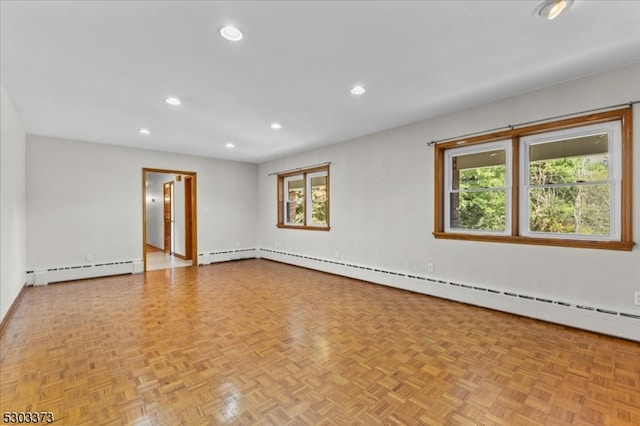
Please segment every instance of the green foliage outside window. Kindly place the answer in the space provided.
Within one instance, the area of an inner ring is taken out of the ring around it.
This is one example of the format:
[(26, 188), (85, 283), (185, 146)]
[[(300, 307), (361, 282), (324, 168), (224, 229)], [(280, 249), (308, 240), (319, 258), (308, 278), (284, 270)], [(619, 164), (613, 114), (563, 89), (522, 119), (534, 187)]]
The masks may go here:
[(506, 222), (506, 194), (503, 188), (505, 180), (505, 165), (499, 166), (481, 167), (459, 170), (459, 190), (478, 190), (471, 192), (462, 192), (452, 195), (455, 199), (457, 196), (457, 203), (452, 200), (452, 214), (458, 214), (457, 221), (452, 221), (453, 227), (463, 229), (497, 231), (505, 231)]
[(608, 235), (610, 231), (610, 188), (608, 184), (608, 168), (606, 156), (580, 156), (572, 158), (539, 161), (530, 163), (530, 185), (542, 185), (529, 191), (529, 227), (531, 232), (545, 232), (567, 234), (596, 235)]
[[(551, 159), (530, 163), (530, 185), (535, 186), (529, 190), (529, 231), (534, 232), (591, 235), (608, 235), (610, 230), (610, 188), (608, 182), (608, 172), (607, 156), (581, 156), (564, 159)], [(452, 193), (452, 227), (461, 229), (497, 231), (505, 231), (506, 206), (506, 191), (498, 187), (504, 186), (505, 176), (505, 166), (491, 166), (459, 170), (459, 193)]]
[(311, 182), (311, 201), (312, 207), (311, 216), (312, 224), (316, 225), (321, 224), (327, 224), (327, 193), (326, 176), (319, 177), (313, 178)]

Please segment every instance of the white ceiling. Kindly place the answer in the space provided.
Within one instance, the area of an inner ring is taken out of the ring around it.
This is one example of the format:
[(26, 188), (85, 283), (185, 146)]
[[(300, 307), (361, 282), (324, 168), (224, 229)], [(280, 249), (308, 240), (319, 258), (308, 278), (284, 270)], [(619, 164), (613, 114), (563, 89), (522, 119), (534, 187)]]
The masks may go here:
[[(259, 163), (313, 148), (413, 122), (586, 75), (640, 61), (640, 1), (576, 0), (569, 12), (550, 22), (532, 17), (537, 1), (34, 1), (1, 1), (0, 80), (22, 119), (28, 133)], [(219, 36), (218, 28), (231, 23), (242, 29), (245, 36), (240, 42), (228, 42)], [(349, 88), (358, 82), (369, 90), (360, 98), (350, 94)], [(169, 94), (183, 100), (181, 107), (171, 107), (162, 101)], [(273, 131), (268, 125), (277, 120), (284, 128)], [(153, 132), (146, 137), (136, 132), (143, 126)], [(234, 142), (235, 149), (224, 148), (227, 142)]]

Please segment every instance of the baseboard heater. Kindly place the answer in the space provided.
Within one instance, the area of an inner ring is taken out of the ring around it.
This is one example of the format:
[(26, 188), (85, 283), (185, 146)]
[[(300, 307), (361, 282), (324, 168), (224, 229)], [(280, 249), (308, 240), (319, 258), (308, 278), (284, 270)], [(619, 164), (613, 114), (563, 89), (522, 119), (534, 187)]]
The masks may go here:
[(607, 307), (584, 304), (518, 292), (506, 291), (474, 283), (465, 283), (440, 279), (344, 262), (281, 251), (261, 248), (259, 257), (279, 261), (361, 280), (411, 291), (533, 318), (633, 340), (640, 341), (640, 312), (623, 311)]
[(241, 260), (253, 259), (258, 257), (259, 249), (253, 248), (244, 248), (240, 249), (217, 251), (198, 254), (198, 266), (205, 266), (214, 263)]
[(143, 269), (143, 261), (141, 260), (132, 260), (100, 263), (85, 265), (80, 265), (52, 268), (40, 270), (27, 271), (26, 276), (26, 281), (28, 285), (46, 285), (50, 283), (100, 277), (117, 275), (141, 273)]

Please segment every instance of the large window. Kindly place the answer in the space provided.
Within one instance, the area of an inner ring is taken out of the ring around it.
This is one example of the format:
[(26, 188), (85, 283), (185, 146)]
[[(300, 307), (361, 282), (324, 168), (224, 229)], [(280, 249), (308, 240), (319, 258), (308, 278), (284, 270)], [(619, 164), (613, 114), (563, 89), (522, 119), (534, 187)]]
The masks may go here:
[(278, 227), (301, 229), (324, 230), (329, 230), (329, 165), (325, 166), (288, 173), (278, 174)]
[(436, 145), (435, 152), (436, 163), (435, 238), (441, 238), (630, 250), (633, 246), (631, 224), (631, 108), (521, 128), (464, 140), (459, 140)]

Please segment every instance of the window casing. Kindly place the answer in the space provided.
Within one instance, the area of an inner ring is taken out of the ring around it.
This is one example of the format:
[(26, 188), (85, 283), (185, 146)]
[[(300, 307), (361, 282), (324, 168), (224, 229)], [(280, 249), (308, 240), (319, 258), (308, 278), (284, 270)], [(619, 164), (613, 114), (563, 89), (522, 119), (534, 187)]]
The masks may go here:
[(295, 172), (278, 174), (278, 187), (277, 191), (278, 203), (278, 221), (277, 226), (282, 228), (318, 230), (329, 230), (329, 165), (309, 169), (301, 170)]
[[(435, 145), (435, 195), (434, 234), (435, 238), (626, 250), (632, 250), (632, 139), (631, 108), (617, 110), (519, 128), (471, 138), (443, 143)], [(497, 158), (504, 155), (504, 172), (498, 164)], [(501, 199), (492, 201), (488, 193)], [(498, 179), (504, 173), (505, 185)]]

